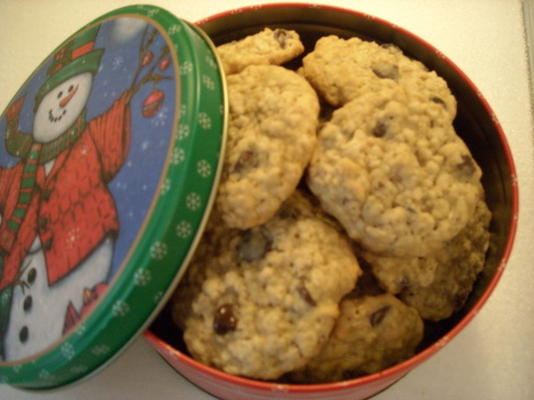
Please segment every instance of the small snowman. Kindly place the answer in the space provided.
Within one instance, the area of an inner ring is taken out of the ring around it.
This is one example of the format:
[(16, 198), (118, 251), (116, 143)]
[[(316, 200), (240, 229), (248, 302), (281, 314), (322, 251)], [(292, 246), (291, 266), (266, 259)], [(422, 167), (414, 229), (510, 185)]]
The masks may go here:
[(89, 121), (85, 120), (85, 110), (104, 50), (94, 48), (99, 25), (75, 37), (54, 55), (45, 82), (36, 94), (32, 134), (19, 131), (19, 116), (24, 100), (23, 96), (7, 110), (6, 150), (21, 160), (14, 167), (0, 169), (0, 357), (7, 361), (19, 360), (37, 354), (57, 342), (82, 319), (87, 309), (105, 290), (119, 228), (117, 209), (108, 185), (126, 160), (131, 133), (129, 102), (135, 90), (126, 90), (105, 113)]

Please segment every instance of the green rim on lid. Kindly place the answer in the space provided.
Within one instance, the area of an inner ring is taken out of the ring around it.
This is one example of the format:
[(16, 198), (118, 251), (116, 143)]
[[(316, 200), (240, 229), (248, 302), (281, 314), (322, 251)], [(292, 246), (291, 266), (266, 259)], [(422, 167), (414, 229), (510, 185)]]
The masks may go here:
[(43, 62), (21, 88), (0, 118), (0, 297), (0, 382), (28, 389), (44, 389), (63, 386), (86, 377), (104, 366), (143, 330), (163, 305), (180, 278), (201, 234), (214, 197), (224, 149), (226, 103), (224, 78), (212, 44), (200, 31), (161, 8), (143, 5), (125, 7), (106, 14), (71, 36)]

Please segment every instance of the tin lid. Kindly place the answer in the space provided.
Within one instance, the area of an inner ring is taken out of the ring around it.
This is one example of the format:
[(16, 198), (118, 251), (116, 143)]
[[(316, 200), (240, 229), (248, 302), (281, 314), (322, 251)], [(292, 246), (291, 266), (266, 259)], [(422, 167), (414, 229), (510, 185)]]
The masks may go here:
[(200, 236), (213, 200), (224, 145), (225, 113), (224, 78), (211, 42), (193, 26), (162, 9), (151, 6), (129, 6), (104, 15), (71, 36), (48, 57), (29, 78), (0, 117), (0, 368), (0, 381), (25, 388), (40, 389), (62, 386), (87, 376), (102, 367), (143, 330), (159, 310), (180, 278)]

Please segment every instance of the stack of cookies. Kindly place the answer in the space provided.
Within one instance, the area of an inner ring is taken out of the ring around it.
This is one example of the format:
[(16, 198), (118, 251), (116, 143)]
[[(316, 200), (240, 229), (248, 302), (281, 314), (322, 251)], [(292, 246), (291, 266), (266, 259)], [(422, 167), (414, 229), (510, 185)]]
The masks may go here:
[[(449, 318), (463, 306), (483, 265), (489, 241), (488, 225), (491, 218), (480, 181), (481, 171), (463, 141), (457, 136), (452, 123), (456, 114), (456, 102), (445, 81), (420, 63), (405, 56), (397, 47), (351, 38), (321, 37), (307, 55), (296, 31), (267, 28), (257, 34), (218, 47), (227, 78), (230, 109), (227, 147), (215, 206), (200, 245), (172, 300), (173, 317), (193, 358), (232, 374), (258, 379), (302, 383), (333, 382), (379, 371), (412, 356), (423, 339), (425, 322)], [(303, 65), (296, 71), (280, 66), (301, 55)]]

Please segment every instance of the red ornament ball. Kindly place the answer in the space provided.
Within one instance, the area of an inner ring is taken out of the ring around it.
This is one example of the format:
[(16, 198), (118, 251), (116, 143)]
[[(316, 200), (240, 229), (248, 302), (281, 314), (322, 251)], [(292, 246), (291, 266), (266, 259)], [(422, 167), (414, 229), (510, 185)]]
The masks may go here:
[(147, 65), (152, 61), (153, 57), (153, 53), (151, 51), (147, 51), (143, 56), (141, 60), (141, 64), (143, 67)]
[(147, 118), (154, 116), (161, 107), (164, 100), (165, 96), (164, 92), (160, 90), (155, 90), (149, 94), (143, 103), (142, 110), (142, 115)]
[(163, 59), (162, 59), (159, 65), (160, 70), (164, 71), (165, 70), (168, 68), (170, 61), (171, 60), (167, 57)]

